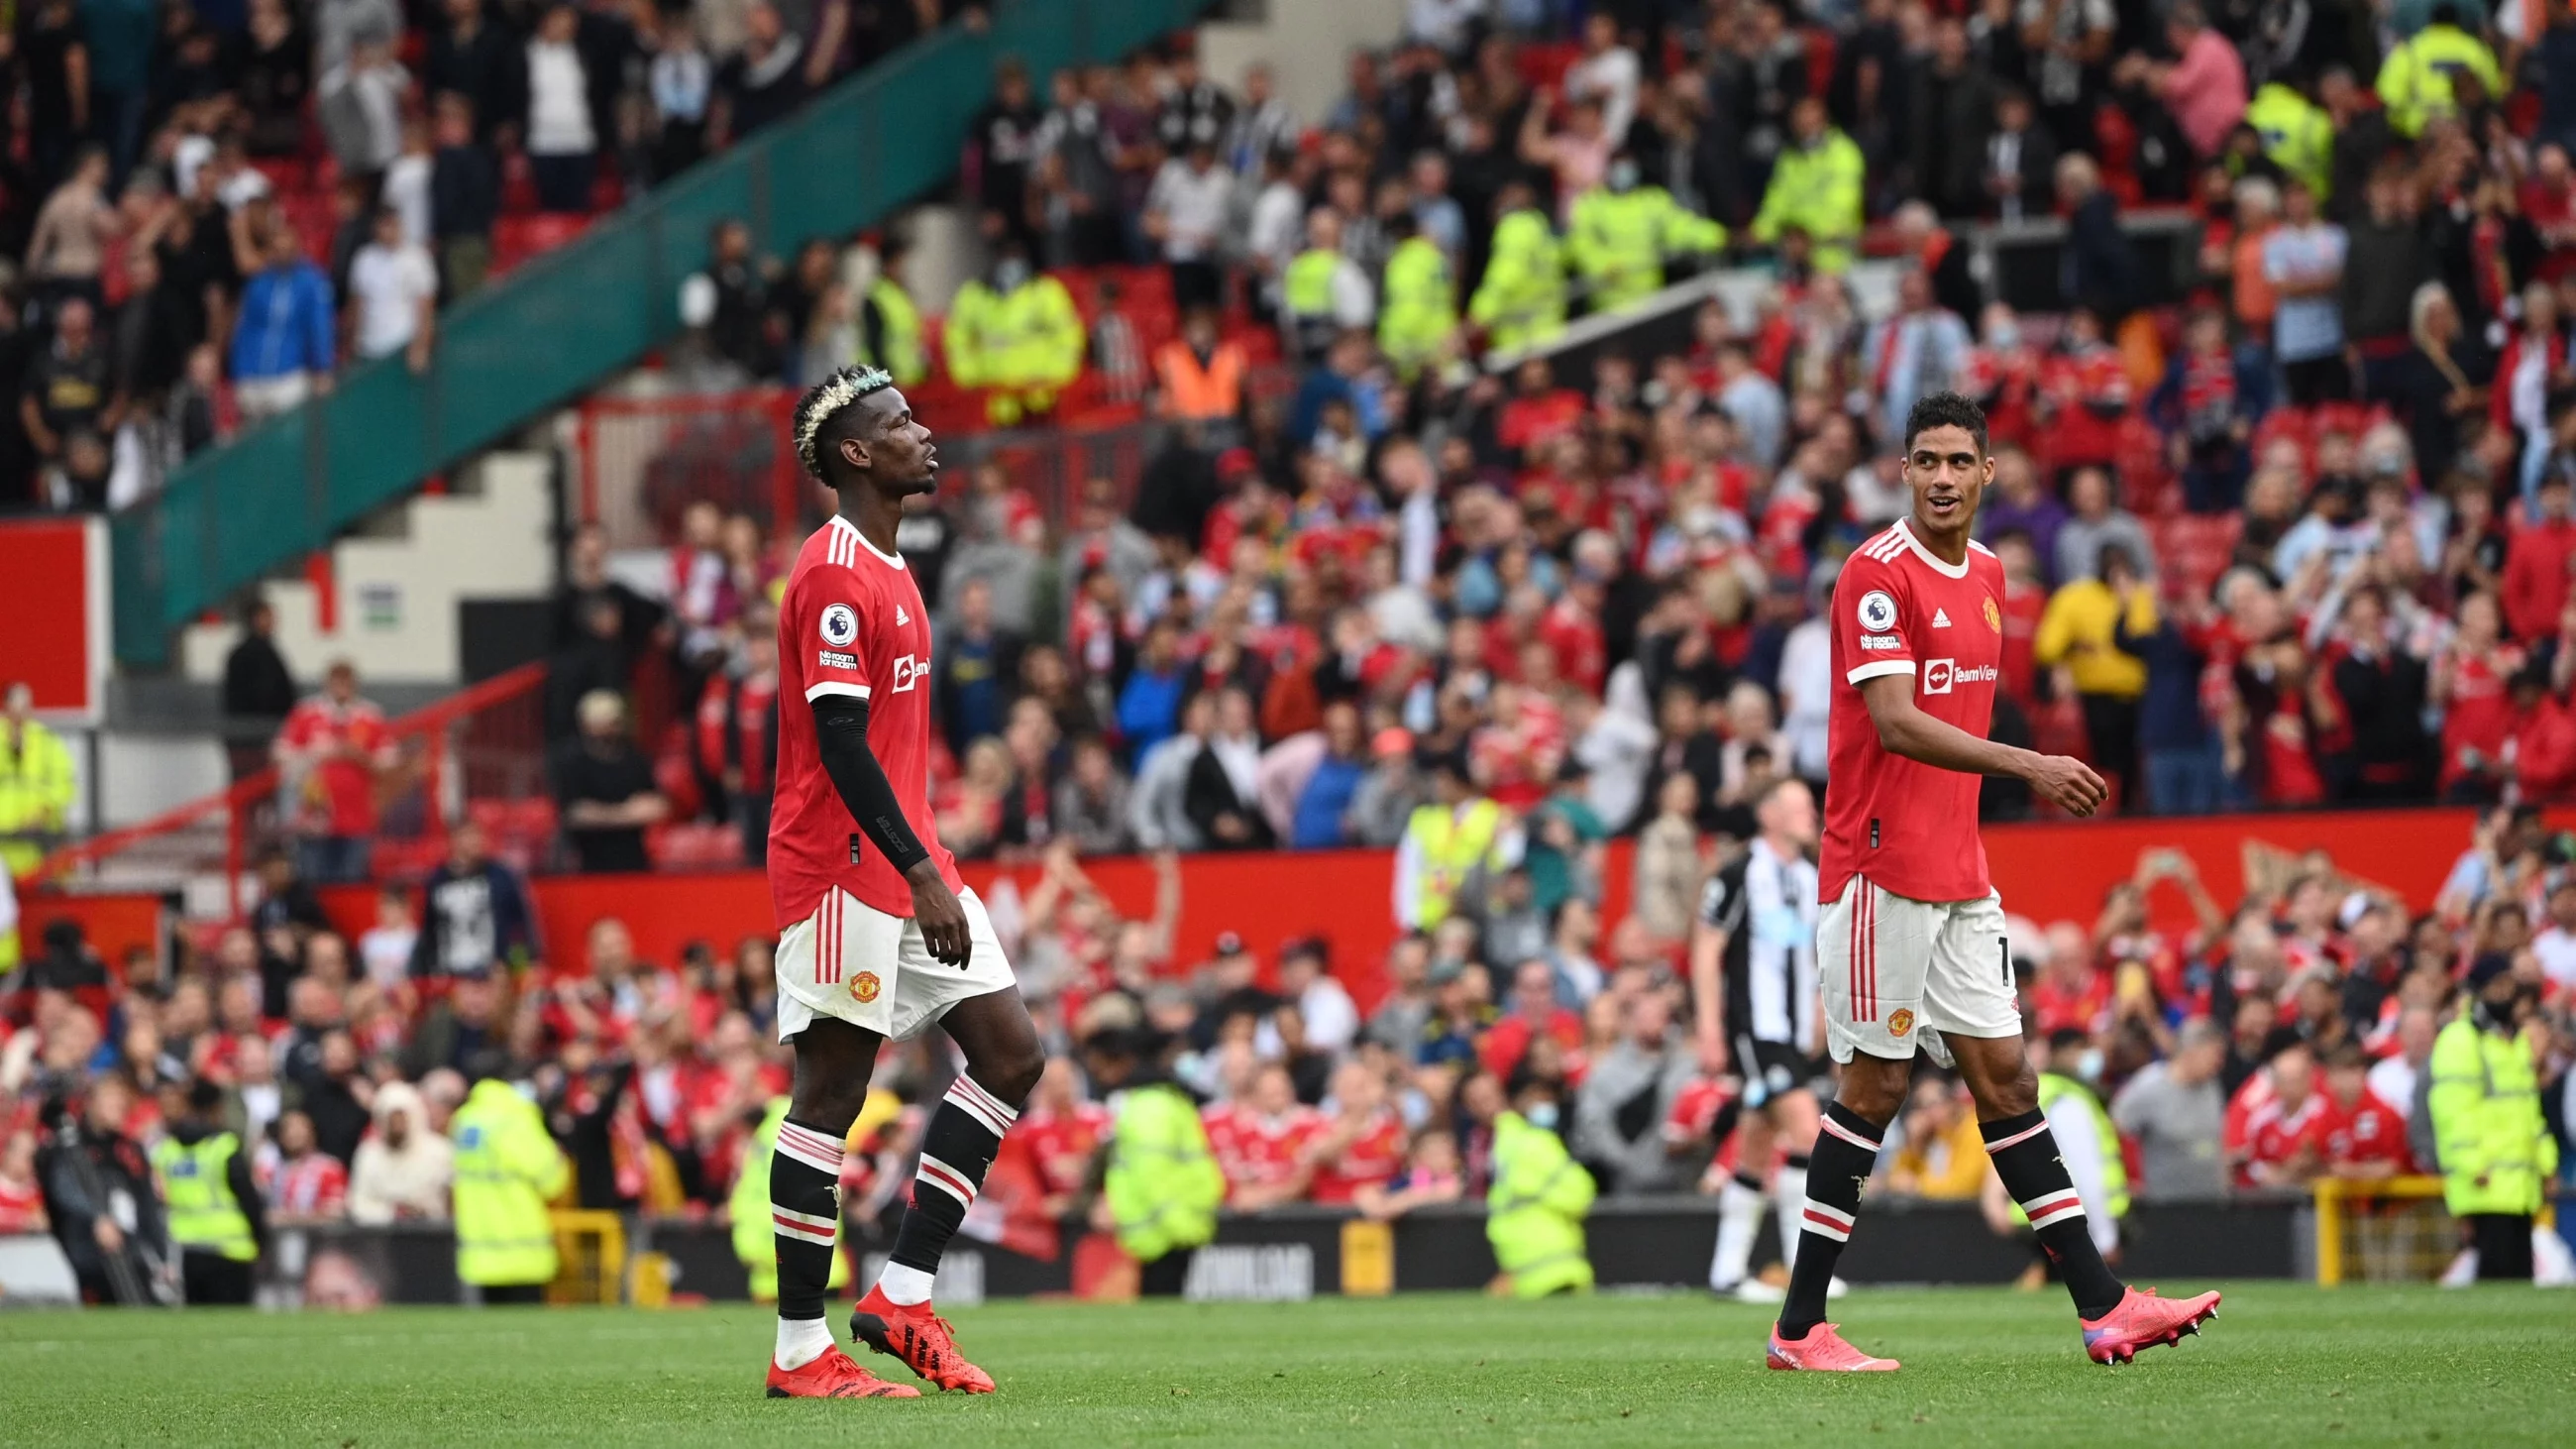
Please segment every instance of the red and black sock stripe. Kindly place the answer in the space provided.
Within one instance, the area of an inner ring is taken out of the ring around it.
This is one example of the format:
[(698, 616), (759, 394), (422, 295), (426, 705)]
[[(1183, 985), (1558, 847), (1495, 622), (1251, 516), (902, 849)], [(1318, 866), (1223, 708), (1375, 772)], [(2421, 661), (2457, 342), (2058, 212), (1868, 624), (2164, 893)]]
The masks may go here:
[(1827, 1292), (1841, 1251), (1853, 1227), (1864, 1186), (1872, 1171), (1884, 1136), (1884, 1124), (1875, 1124), (1837, 1101), (1825, 1106), (1816, 1143), (1808, 1156), (1805, 1200), (1797, 1224), (1800, 1236), (1779, 1327), (1782, 1339), (1799, 1340), (1823, 1318)]
[(841, 1136), (791, 1119), (782, 1121), (770, 1164), (770, 1189), (778, 1282), (778, 1316), (788, 1319), (823, 1318), (839, 1220), (838, 1182), (844, 1149)]
[(2031, 1222), (2042, 1247), (2059, 1270), (2081, 1315), (2096, 1319), (2118, 1304), (2126, 1289), (2103, 1260), (2091, 1237), (2085, 1211), (2060, 1155), (2044, 1111), (2036, 1108), (2016, 1116), (1980, 1123), (1981, 1135), (2003, 1185)]
[(952, 1084), (925, 1129), (910, 1207), (905, 1214), (890, 1258), (893, 1262), (934, 1274), (944, 1250), (977, 1195), (1003, 1137), (1015, 1121), (1018, 1109), (963, 1073)]

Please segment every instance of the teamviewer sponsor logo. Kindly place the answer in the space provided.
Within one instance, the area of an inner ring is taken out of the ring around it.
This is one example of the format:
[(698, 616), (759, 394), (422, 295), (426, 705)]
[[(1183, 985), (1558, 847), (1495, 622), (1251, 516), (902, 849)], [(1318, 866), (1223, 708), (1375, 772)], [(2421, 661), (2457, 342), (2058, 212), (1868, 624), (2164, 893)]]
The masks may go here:
[(1926, 695), (1942, 695), (1951, 693), (1955, 683), (1992, 682), (1999, 678), (1999, 670), (1994, 666), (1959, 667), (1953, 659), (1938, 659), (1926, 662), (1922, 671), (1922, 692)]

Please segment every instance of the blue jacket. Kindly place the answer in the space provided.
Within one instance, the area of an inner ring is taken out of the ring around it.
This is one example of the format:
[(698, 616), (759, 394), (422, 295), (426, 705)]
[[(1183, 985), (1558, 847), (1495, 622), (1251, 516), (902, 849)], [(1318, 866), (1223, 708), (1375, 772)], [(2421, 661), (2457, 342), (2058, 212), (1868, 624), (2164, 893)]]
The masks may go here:
[(2115, 627), (2115, 647), (2145, 662), (2148, 681), (2140, 702), (2138, 745), (2144, 751), (2205, 749), (2213, 740), (2212, 732), (2199, 701), (2199, 679), (2205, 658), (2189, 644), (2170, 619), (2159, 616), (2155, 630), (2142, 634), (2130, 632), (2125, 607)]
[(1319, 762), (1296, 803), (1290, 845), (1296, 849), (1330, 848), (1350, 844), (1343, 822), (1351, 801), (1369, 769), (1365, 760), (1341, 759), (1328, 755)]
[(230, 353), (230, 370), (235, 381), (271, 379), (298, 372), (330, 373), (334, 364), (335, 319), (331, 288), (325, 273), (308, 259), (301, 258), (286, 268), (266, 268), (252, 275), (245, 284)]
[(1140, 667), (1132, 671), (1115, 704), (1117, 722), (1133, 761), (1141, 762), (1153, 746), (1177, 732), (1186, 674), (1179, 668), (1159, 675)]

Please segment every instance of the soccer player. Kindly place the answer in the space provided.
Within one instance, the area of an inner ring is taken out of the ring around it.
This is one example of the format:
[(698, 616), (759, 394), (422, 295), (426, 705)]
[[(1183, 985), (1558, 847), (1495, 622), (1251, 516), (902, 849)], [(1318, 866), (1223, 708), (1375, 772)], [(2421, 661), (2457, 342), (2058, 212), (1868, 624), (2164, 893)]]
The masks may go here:
[(2080, 761), (1997, 744), (1986, 739), (2001, 654), (2003, 573), (1994, 555), (1970, 539), (1970, 525), (1994, 469), (1981, 410), (1953, 392), (1921, 399), (1907, 416), (1904, 464), (1912, 511), (1848, 558), (1832, 595), (1828, 797), (1819, 873), (1818, 961), (1830, 1054), (1844, 1069), (1838, 1094), (1822, 1115), (1788, 1295), (1768, 1346), (1773, 1369), (1889, 1372), (1898, 1363), (1860, 1353), (1823, 1319), (1827, 1289), (1888, 1125), (1901, 1107), (1918, 1047), (1959, 1071), (1975, 1100), (1981, 1133), (1995, 1170), (2070, 1287), (2090, 1358), (2108, 1364), (2193, 1331), (2216, 1311), (2218, 1293), (2173, 1301), (2125, 1287), (2100, 1258), (2036, 1097), (2036, 1079), (2023, 1051), (2004, 917), (1976, 828), (1981, 775), (2014, 776), (2070, 815), (2089, 816), (2107, 797), (2102, 779)]
[(879, 1380), (837, 1347), (823, 1317), (839, 1219), (838, 1184), (846, 1135), (861, 1108), (880, 1041), (909, 1038), (937, 1022), (967, 1062), (924, 1130), (912, 1195), (887, 1266), (851, 1317), (852, 1339), (896, 1357), (938, 1388), (991, 1393), (994, 1381), (962, 1356), (930, 1301), (936, 1269), (1045, 1060), (986, 912), (935, 839), (927, 789), (933, 632), (921, 593), (895, 542), (906, 499), (936, 488), (936, 449), (885, 371), (861, 367), (836, 372), (798, 400), (793, 441), (807, 470), (838, 494), (839, 510), (799, 551), (778, 615), (779, 733), (768, 870), (781, 937), (776, 963), (779, 1037), (794, 1044), (794, 1082), (770, 1168), (780, 1315), (767, 1392), (774, 1397), (915, 1397), (919, 1390)]
[(1818, 838), (1815, 799), (1802, 781), (1786, 777), (1767, 786), (1753, 804), (1759, 832), (1745, 852), (1711, 878), (1702, 894), (1692, 946), (1692, 987), (1703, 1062), (1719, 1072), (1731, 1065), (1744, 1082), (1735, 1171), (1721, 1191), (1719, 1229), (1709, 1279), (1711, 1290), (1748, 1301), (1780, 1303), (1782, 1291), (1747, 1275), (1750, 1255), (1766, 1204), (1765, 1177), (1777, 1152), (1784, 1158), (1770, 1185), (1779, 1205), (1784, 1264), (1793, 1267), (1819, 1110), (1812, 1084), (1831, 1080), (1820, 1050), (1814, 951), (1818, 912), (1818, 872), (1807, 856)]

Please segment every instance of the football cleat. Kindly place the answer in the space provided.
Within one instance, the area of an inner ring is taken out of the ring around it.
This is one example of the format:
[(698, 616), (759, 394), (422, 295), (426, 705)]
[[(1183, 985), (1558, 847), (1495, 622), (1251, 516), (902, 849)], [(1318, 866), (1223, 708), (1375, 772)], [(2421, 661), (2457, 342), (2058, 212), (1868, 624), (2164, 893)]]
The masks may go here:
[(920, 1397), (919, 1390), (879, 1379), (835, 1346), (794, 1371), (780, 1368), (773, 1360), (767, 1377), (766, 1396), (772, 1398), (819, 1397), (826, 1398), (899, 1398)]
[(1782, 1340), (1776, 1323), (1770, 1335), (1766, 1359), (1769, 1369), (1841, 1372), (1893, 1372), (1901, 1366), (1897, 1360), (1869, 1356), (1840, 1337), (1837, 1324), (1825, 1323), (1814, 1326), (1801, 1340)]
[(2089, 1358), (2104, 1365), (2132, 1362), (2140, 1350), (2163, 1344), (2178, 1344), (2181, 1336), (2197, 1334), (2202, 1323), (2216, 1318), (2221, 1295), (2215, 1291), (2182, 1300), (2162, 1300), (2153, 1288), (2142, 1289), (2128, 1288), (2119, 1304), (2099, 1319), (2079, 1320)]
[(936, 1388), (978, 1394), (993, 1393), (996, 1385), (990, 1376), (965, 1358), (954, 1343), (952, 1327), (927, 1304), (895, 1305), (879, 1287), (871, 1289), (852, 1311), (851, 1336), (879, 1353), (896, 1357)]
[(1786, 1289), (1754, 1277), (1748, 1277), (1727, 1288), (1714, 1290), (1718, 1296), (1729, 1298), (1744, 1304), (1776, 1306), (1784, 1302), (1786, 1297)]

